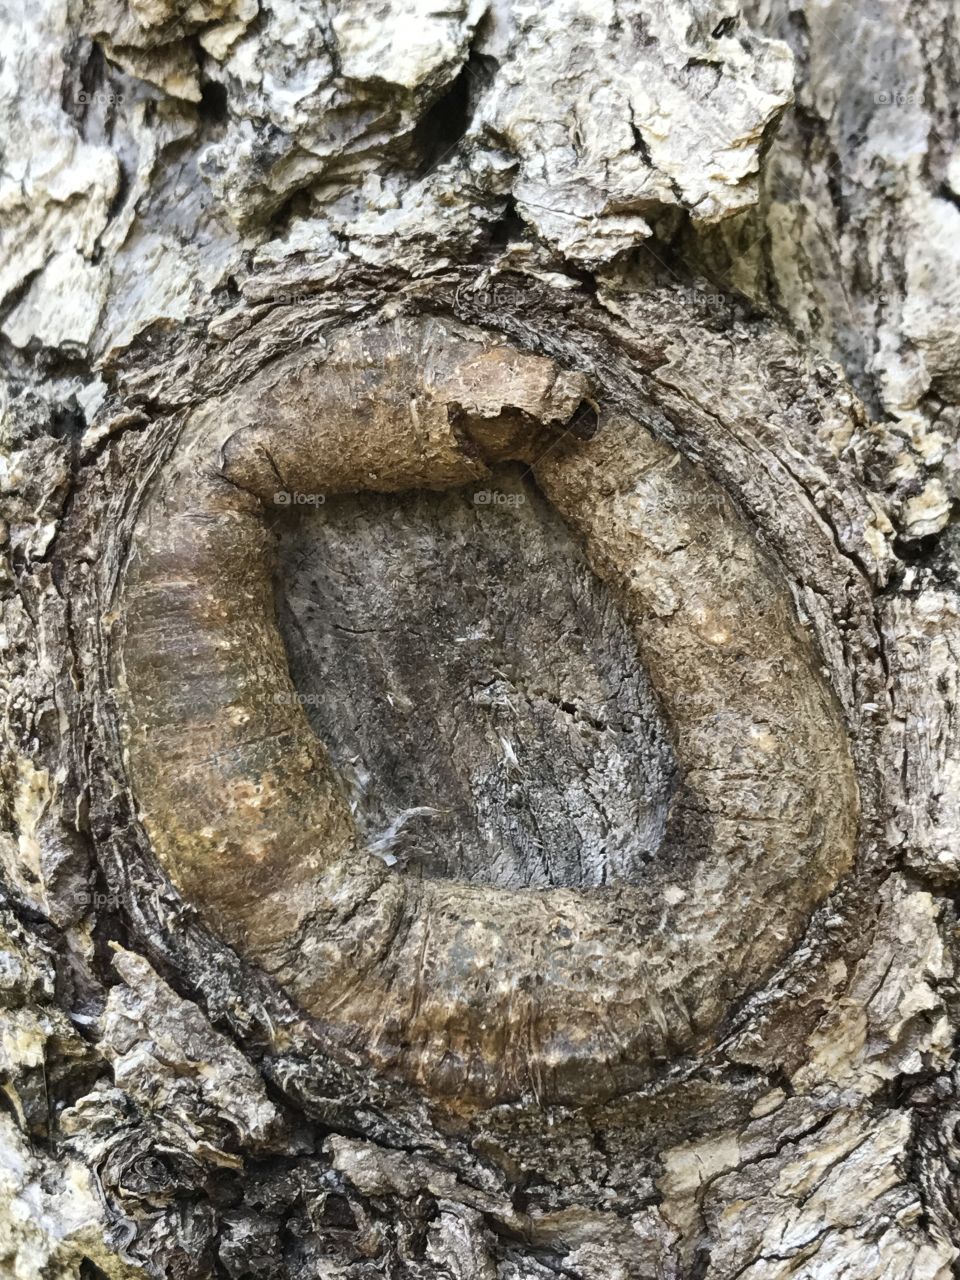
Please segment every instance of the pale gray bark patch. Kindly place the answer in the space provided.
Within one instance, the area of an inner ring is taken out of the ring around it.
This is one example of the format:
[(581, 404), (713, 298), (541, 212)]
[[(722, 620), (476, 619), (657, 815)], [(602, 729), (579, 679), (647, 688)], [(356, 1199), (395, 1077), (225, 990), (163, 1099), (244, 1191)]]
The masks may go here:
[(13, 39), (17, 14), (10, 15), (12, 57), (6, 65), (6, 272), (0, 276), (0, 295), (9, 305), (2, 332), (20, 350), (34, 344), (99, 354), (124, 344), (153, 321), (177, 322), (205, 312), (210, 295), (245, 270), (245, 249), (281, 260), (307, 255), (314, 266), (352, 255), (387, 266), (401, 253), (410, 266), (470, 255), (511, 200), (533, 232), (569, 259), (587, 265), (608, 262), (683, 214), (710, 224), (755, 203), (761, 146), (791, 97), (791, 58), (786, 45), (736, 27), (735, 10), (623, 0), (597, 11), (572, 1), (535, 14), (514, 6), (391, 4), (372, 14), (361, 2), (329, 10), (286, 0), (259, 7), (251, 0), (194, 5), (185, 14), (164, 3), (133, 5), (101, 0), (78, 13), (52, 0), (27, 22), (28, 40)]
[(954, 4), (828, 4), (798, 9), (775, 0), (746, 5), (745, 16), (762, 34), (787, 40), (798, 63), (796, 105), (774, 137), (765, 160), (759, 208), (705, 238), (703, 245), (717, 295), (735, 288), (780, 309), (806, 339), (841, 363), (861, 396), (890, 435), (885, 481), (891, 516), (906, 538), (917, 543), (948, 526), (958, 497), (958, 388), (960, 312), (955, 288), (960, 237), (958, 134), (953, 90), (958, 77), (958, 16)]

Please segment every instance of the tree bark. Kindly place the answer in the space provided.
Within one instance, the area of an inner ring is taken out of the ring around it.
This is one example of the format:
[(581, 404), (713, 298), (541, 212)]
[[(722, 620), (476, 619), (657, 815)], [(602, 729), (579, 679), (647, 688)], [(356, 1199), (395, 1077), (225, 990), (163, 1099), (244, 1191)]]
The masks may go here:
[(30, 1280), (159, 1277), (741, 1280), (836, 1276), (944, 1280), (960, 1268), (956, 939), (960, 814), (957, 689), (958, 194), (956, 17), (947, 4), (609, 3), (301, 6), (292, 2), (46, 1), (6, 43), (0, 337), (4, 355), (2, 828), (0, 842), (0, 1274)]

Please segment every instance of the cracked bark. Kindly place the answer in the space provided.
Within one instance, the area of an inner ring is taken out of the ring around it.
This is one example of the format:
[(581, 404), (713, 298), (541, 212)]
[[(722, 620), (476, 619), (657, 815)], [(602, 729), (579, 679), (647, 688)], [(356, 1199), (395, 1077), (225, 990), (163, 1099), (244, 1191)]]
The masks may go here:
[(956, 18), (946, 4), (581, 4), (343, 4), (321, 12), (293, 3), (48, 2), (6, 43), (0, 269), (4, 363), (2, 828), (0, 834), (0, 1273), (23, 1279), (173, 1277), (731, 1280), (842, 1276), (946, 1279), (959, 1269), (956, 891), (958, 869), (957, 298)]

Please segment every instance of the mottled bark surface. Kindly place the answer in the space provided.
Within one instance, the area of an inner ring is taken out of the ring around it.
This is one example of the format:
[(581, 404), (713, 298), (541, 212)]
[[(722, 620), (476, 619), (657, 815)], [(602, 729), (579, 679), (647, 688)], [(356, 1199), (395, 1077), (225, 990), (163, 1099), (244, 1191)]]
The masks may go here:
[(960, 780), (955, 506), (958, 451), (956, 16), (949, 5), (660, 3), (340, 4), (52, 2), (3, 20), (0, 332), (5, 366), (0, 893), (0, 1275), (32, 1280), (115, 1278), (581, 1280), (946, 1280), (960, 1268), (956, 936)]

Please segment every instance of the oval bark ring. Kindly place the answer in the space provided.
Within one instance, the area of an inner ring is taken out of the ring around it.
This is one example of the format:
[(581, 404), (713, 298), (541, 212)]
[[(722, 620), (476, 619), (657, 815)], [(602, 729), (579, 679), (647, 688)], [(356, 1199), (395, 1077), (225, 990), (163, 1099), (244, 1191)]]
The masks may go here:
[[(194, 413), (139, 514), (119, 595), (120, 637), (113, 668), (132, 788), (154, 850), (180, 891), (231, 945), (274, 975), (339, 1044), (438, 1099), (465, 1108), (522, 1099), (576, 1103), (609, 1097), (650, 1079), (660, 1063), (711, 1039), (732, 1007), (763, 981), (801, 937), (812, 913), (852, 863), (857, 837), (857, 785), (842, 715), (779, 573), (723, 489), (628, 417), (609, 416), (594, 439), (559, 438), (547, 449), (543, 432), (567, 423), (588, 390), (583, 377), (451, 321), (406, 319), (345, 329), (322, 349), (300, 349)], [(482, 477), (492, 460), (527, 460), (546, 496), (584, 540), (590, 563), (626, 611), (642, 660), (673, 732), (683, 778), (669, 814), (672, 856), (642, 884), (600, 889), (507, 890), (406, 877), (363, 850), (335, 776), (293, 693), (273, 610), (270, 514), (280, 493), (443, 488)]]

